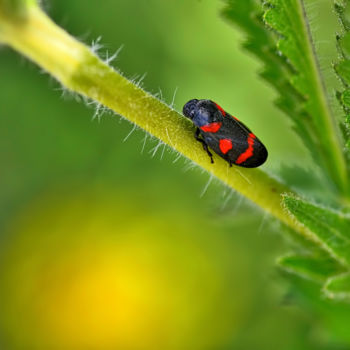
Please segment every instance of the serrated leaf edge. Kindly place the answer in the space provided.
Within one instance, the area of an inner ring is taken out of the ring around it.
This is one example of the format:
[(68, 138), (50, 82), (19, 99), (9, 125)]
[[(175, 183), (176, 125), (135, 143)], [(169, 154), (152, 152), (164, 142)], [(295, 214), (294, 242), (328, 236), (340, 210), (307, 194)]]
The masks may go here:
[(304, 224), (299, 221), (296, 217), (288, 208), (284, 200), (287, 197), (295, 199), (295, 200), (304, 201), (310, 204), (318, 207), (322, 209), (332, 211), (338, 214), (338, 212), (328, 208), (320, 206), (321, 205), (311, 203), (310, 201), (304, 199), (297, 196), (293, 193), (281, 193), (282, 201), (282, 207), (285, 213), (293, 220), (295, 225), (300, 227), (305, 234), (305, 237), (310, 240), (314, 243), (318, 245), (321, 249), (328, 253), (331, 257), (338, 261), (341, 265), (347, 268), (349, 267), (347, 262), (341, 257), (336, 254), (329, 246), (319, 239), (316, 233), (311, 230)]
[(336, 300), (346, 301), (350, 303), (350, 291), (348, 292), (332, 292), (327, 289), (330, 284), (335, 280), (344, 277), (350, 277), (350, 272), (346, 272), (342, 274), (341, 274), (328, 278), (322, 289), (322, 293), (329, 299)]
[(290, 252), (278, 257), (275, 261), (275, 262), (279, 267), (281, 269), (287, 272), (288, 273), (298, 276), (306, 280), (308, 280), (317, 283), (321, 285), (323, 284), (323, 280), (319, 279), (313, 278), (309, 275), (301, 273), (296, 270), (283, 265), (282, 261), (288, 258), (295, 256), (295, 252)]

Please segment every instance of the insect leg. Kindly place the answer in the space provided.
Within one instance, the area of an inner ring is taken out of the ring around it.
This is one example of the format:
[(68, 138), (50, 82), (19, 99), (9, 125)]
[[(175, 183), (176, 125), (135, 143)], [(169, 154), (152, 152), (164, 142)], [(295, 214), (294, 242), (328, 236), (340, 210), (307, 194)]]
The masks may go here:
[(194, 135), (196, 140), (202, 143), (203, 148), (207, 153), (209, 156), (211, 160), (211, 163), (214, 163), (212, 155), (213, 154), (209, 151), (208, 146), (204, 140), (199, 137), (200, 133), (200, 129), (198, 128), (196, 128), (195, 135)]

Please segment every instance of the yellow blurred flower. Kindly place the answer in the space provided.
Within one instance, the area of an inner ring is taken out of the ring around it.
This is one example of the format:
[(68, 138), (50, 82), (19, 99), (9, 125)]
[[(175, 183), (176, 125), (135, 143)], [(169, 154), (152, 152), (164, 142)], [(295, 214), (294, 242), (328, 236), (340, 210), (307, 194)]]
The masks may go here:
[(120, 194), (117, 196), (96, 196), (85, 194), (69, 197), (54, 195), (40, 200), (22, 213), (12, 228), (2, 256), (0, 270), (0, 316), (1, 334), (9, 349), (177, 349), (198, 349), (213, 348), (228, 343), (242, 323), (250, 302), (250, 293), (244, 289), (244, 266), (234, 267), (231, 257), (238, 262), (241, 258), (239, 252), (232, 250), (220, 236), (207, 231), (205, 227), (197, 228), (195, 222), (181, 211), (176, 213), (147, 209), (147, 203), (141, 198), (132, 198)]

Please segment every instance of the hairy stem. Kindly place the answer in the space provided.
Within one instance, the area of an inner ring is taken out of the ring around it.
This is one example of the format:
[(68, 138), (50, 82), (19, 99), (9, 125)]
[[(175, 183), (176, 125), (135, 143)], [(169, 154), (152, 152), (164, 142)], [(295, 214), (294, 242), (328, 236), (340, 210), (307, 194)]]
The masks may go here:
[(91, 49), (78, 41), (51, 21), (39, 7), (33, 5), (29, 7), (26, 20), (19, 25), (13, 22), (0, 20), (0, 29), (3, 41), (32, 60), (56, 78), (69, 89), (93, 99), (110, 108), (153, 135), (172, 148), (205, 169), (211, 174), (255, 203), (269, 213), (291, 227), (312, 239), (317, 240), (307, 229), (297, 224), (293, 218), (285, 213), (281, 206), (281, 194), (290, 190), (263, 171), (258, 169), (249, 169), (234, 167), (230, 168), (225, 161), (214, 155), (215, 164), (211, 164), (209, 158), (199, 143), (195, 141), (193, 135), (194, 129), (192, 124), (188, 120), (165, 104), (140, 88), (114, 70), (94, 54)]

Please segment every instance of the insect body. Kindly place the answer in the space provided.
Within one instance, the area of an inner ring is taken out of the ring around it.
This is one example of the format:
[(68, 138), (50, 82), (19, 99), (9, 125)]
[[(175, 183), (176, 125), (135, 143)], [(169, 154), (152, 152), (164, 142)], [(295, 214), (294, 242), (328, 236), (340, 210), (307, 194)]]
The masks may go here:
[(241, 122), (236, 118), (224, 111), (221, 107), (211, 100), (204, 100), (192, 99), (185, 104), (183, 108), (183, 114), (191, 120), (196, 127), (195, 138), (203, 144), (203, 147), (211, 158), (211, 162), (213, 163), (212, 155), (208, 148), (209, 147), (232, 166), (232, 164), (248, 168), (252, 168), (260, 166), (266, 161), (268, 153), (265, 147), (259, 139)]

